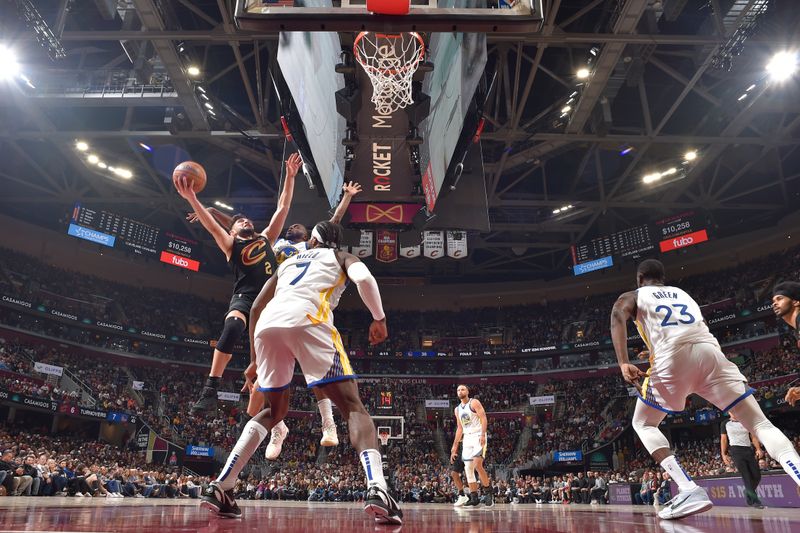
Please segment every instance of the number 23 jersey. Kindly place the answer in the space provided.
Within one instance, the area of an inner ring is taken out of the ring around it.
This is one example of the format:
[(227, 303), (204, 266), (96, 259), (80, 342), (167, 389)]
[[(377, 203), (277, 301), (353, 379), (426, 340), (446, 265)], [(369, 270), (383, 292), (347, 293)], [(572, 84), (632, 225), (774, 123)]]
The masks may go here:
[(656, 358), (660, 359), (669, 357), (686, 344), (711, 343), (719, 347), (717, 339), (712, 335), (703, 319), (699, 305), (682, 289), (670, 286), (644, 286), (636, 291), (637, 304), (636, 325), (651, 354), (651, 359)]
[(332, 313), (346, 287), (346, 274), (339, 263), (334, 250), (326, 248), (314, 248), (288, 258), (278, 267), (275, 295), (264, 310), (257, 325), (258, 329), (267, 328), (284, 328), (305, 326), (323, 323), (333, 324)]

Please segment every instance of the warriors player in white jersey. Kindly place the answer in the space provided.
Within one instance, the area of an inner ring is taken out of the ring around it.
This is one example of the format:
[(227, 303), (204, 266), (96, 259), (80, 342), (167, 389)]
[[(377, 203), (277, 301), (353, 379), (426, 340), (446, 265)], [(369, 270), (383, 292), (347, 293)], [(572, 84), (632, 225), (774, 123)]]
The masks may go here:
[[(723, 411), (732, 413), (763, 444), (770, 456), (778, 461), (789, 476), (800, 486), (800, 458), (788, 438), (766, 418), (737, 366), (724, 356), (716, 339), (709, 331), (697, 303), (683, 290), (664, 284), (665, 276), (663, 263), (650, 259), (642, 262), (637, 269), (638, 289), (621, 295), (614, 305), (611, 315), (611, 335), (624, 380), (637, 388), (639, 398), (633, 416), (632, 425), (646, 449), (678, 485), (679, 493), (658, 513), (662, 519), (677, 519), (710, 509), (712, 504), (705, 490), (694, 483), (681, 467), (670, 449), (668, 440), (658, 427), (666, 414), (684, 411), (687, 396), (694, 393), (702, 397)], [(629, 362), (626, 321), (633, 319), (650, 352), (650, 367), (646, 374)]]
[(365, 265), (355, 256), (337, 250), (342, 238), (342, 227), (327, 221), (314, 226), (307, 251), (288, 258), (264, 287), (254, 302), (251, 312), (251, 363), (246, 372), (248, 379), (256, 378), (257, 389), (267, 394), (270, 406), (250, 420), (228, 458), (220, 476), (204, 491), (202, 505), (223, 516), (239, 517), (241, 512), (233, 499), (233, 489), (242, 469), (271, 429), (284, 418), (288, 410), (290, 390), (296, 360), (310, 388), (322, 388), (325, 395), (335, 403), (348, 423), (350, 442), (357, 451), (366, 475), (368, 487), (364, 509), (382, 523), (402, 524), (402, 514), (397, 503), (390, 494), (383, 473), (381, 454), (378, 450), (376, 429), (359, 396), (355, 373), (343, 348), (341, 338), (333, 323), (333, 312), (349, 278), (357, 287), (359, 294), (374, 318), (369, 330), (370, 344), (378, 344), (387, 338), (386, 320), (377, 283)]
[[(278, 266), (288, 258), (306, 250), (307, 243), (309, 236), (306, 227), (301, 224), (292, 224), (287, 229), (283, 238), (277, 239), (273, 245), (273, 249)], [(320, 389), (314, 388), (314, 393), (316, 397), (322, 424), (322, 437), (319, 444), (326, 447), (337, 446), (339, 442), (330, 399), (324, 397)], [(358, 183), (350, 181), (342, 186), (342, 197), (330, 221), (336, 224), (340, 223), (344, 216), (353, 197), (361, 192), (361, 187)], [(271, 430), (271, 436), (265, 455), (268, 460), (274, 460), (279, 456), (283, 443), (288, 435), (289, 429), (283, 420)], [(241, 426), (242, 428), (247, 420), (259, 412), (264, 406), (263, 394), (257, 391), (251, 392), (251, 398)], [(233, 218), (212, 207), (208, 207), (207, 211), (223, 226), (227, 228), (231, 226)], [(195, 212), (188, 214), (187, 219), (191, 222), (195, 222), (199, 217)], [(241, 392), (246, 392), (252, 384), (248, 381), (244, 385)], [(226, 361), (220, 372), (225, 370)]]
[(476, 469), (481, 481), (485, 507), (490, 507), (494, 505), (493, 494), (488, 475), (483, 466), (487, 448), (487, 434), (488, 420), (484, 409), (479, 400), (470, 398), (468, 386), (462, 384), (457, 387), (457, 395), (460, 401), (459, 405), (455, 409), (455, 416), (457, 423), (457, 428), (451, 452), (451, 462), (455, 461), (458, 451), (458, 447), (463, 435), (462, 452), (462, 459), (465, 466), (466, 476), (470, 490), (469, 501), (465, 503), (463, 507), (475, 507), (479, 505), (478, 486), (475, 476)]

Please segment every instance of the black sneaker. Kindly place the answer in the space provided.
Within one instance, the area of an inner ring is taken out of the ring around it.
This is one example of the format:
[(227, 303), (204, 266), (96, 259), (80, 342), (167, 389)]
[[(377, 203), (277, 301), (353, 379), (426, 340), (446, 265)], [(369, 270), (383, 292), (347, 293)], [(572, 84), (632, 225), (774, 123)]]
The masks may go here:
[(489, 492), (485, 495), (484, 500), (484, 507), (489, 508), (493, 507), (494, 506), (493, 493)]
[(200, 398), (190, 409), (191, 414), (196, 415), (205, 412), (216, 411), (218, 398), (217, 397), (217, 391), (214, 387), (205, 386), (202, 390)]
[(223, 491), (216, 482), (212, 482), (203, 490), (200, 506), (213, 512), (219, 516), (230, 518), (241, 518), (242, 514), (240, 509), (234, 499), (232, 490)]
[(480, 500), (477, 494), (473, 492), (474, 493), (470, 493), (469, 498), (470, 498), (468, 502), (464, 505), (465, 508), (469, 508), (478, 507), (480, 504)]
[(367, 513), (372, 514), (377, 522), (385, 524), (401, 525), (403, 514), (397, 502), (388, 492), (377, 486), (369, 487), (366, 497), (364, 509)]

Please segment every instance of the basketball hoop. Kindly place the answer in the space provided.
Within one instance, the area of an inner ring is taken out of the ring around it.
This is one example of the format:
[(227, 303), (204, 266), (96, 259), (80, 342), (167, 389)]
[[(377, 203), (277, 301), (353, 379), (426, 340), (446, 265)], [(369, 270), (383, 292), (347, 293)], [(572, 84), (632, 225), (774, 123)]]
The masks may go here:
[(353, 47), (355, 58), (362, 66), (369, 77), (373, 88), (372, 100), (379, 115), (389, 115), (413, 102), (411, 86), (414, 73), (424, 57), (425, 43), (421, 35), (415, 32), (391, 33), (360, 32), (356, 38)]
[(382, 431), (378, 433), (378, 437), (380, 441), (382, 446), (387, 446), (390, 437), (390, 433)]

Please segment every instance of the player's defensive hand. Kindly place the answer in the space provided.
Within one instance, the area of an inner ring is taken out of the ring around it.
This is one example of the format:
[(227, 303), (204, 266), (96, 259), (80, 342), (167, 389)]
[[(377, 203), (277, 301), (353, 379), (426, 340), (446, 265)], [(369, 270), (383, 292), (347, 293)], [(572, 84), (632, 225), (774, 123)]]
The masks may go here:
[(756, 451), (756, 455), (757, 459), (764, 459), (765, 457), (765, 452), (762, 450), (764, 449), (760, 449)]
[(787, 392), (785, 397), (785, 401), (794, 407), (796, 402), (800, 399), (800, 387), (791, 387)]
[(294, 178), (303, 164), (302, 159), (297, 151), (289, 156), (286, 162), (286, 178)]
[(343, 189), (344, 193), (349, 195), (354, 196), (361, 192), (362, 188), (360, 184), (355, 182), (351, 181), (344, 184)]
[(640, 378), (645, 376), (646, 374), (633, 364), (624, 364), (620, 366), (622, 374), (624, 381), (635, 387), (640, 395), (642, 394), (642, 390), (639, 381)]
[(182, 175), (175, 183), (176, 188), (180, 196), (187, 200), (187, 201), (196, 200), (196, 195), (193, 189), (189, 183), (186, 176)]
[(386, 324), (386, 320), (385, 318), (381, 320), (373, 320), (370, 326), (369, 331), (369, 340), (371, 345), (376, 345), (384, 341), (388, 336), (387, 326)]
[(451, 454), (450, 459), (451, 464), (453, 464), (455, 461), (457, 457), (457, 450), (451, 450)]
[(254, 387), (254, 383), (257, 375), (256, 366), (255, 362), (251, 362), (247, 368), (244, 373), (245, 383), (241, 391), (243, 393), (247, 392), (252, 393)]
[(731, 456), (726, 454), (722, 457), (725, 464), (729, 466), (733, 463), (732, 462)]

